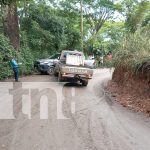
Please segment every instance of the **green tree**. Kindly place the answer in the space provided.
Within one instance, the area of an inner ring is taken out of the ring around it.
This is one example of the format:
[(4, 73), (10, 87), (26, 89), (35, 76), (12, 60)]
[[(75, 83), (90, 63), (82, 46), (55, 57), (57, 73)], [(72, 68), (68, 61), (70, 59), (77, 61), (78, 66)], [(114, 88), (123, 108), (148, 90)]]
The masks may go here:
[(113, 18), (114, 13), (116, 10), (120, 10), (121, 8), (119, 4), (115, 4), (113, 0), (105, 0), (95, 1), (85, 0), (85, 7), (84, 11), (86, 19), (87, 19), (87, 23), (90, 24), (90, 29), (91, 35), (93, 35), (97, 34), (102, 27), (106, 21), (112, 18)]
[(127, 16), (125, 25), (126, 25), (128, 31), (132, 33), (136, 33), (135, 32), (138, 28), (142, 27), (142, 25), (146, 18), (146, 14), (149, 12), (150, 2), (144, 0), (140, 2), (136, 0), (132, 1), (127, 0), (129, 1), (125, 1), (125, 10), (126, 16)]
[[(63, 4), (63, 8), (58, 8), (58, 13), (57, 15), (61, 17), (61, 19), (62, 17), (65, 23), (64, 30), (64, 32), (65, 36), (63, 44), (64, 44), (63, 48), (68, 49), (74, 49), (76, 48), (81, 49), (81, 41), (80, 24), (80, 15), (78, 10), (71, 9), (70, 7), (66, 8), (66, 4), (65, 7)], [(85, 31), (84, 32), (85, 34)]]

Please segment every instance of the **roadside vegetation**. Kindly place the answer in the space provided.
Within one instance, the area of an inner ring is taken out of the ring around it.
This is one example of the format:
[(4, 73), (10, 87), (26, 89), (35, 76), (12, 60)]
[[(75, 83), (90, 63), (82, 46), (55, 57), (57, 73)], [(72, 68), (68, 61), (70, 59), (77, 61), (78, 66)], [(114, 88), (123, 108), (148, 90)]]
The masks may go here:
[(149, 82), (149, 71), (150, 65), (149, 67), (150, 55), (150, 38), (149, 40), (150, 34), (150, 18), (150, 13), (149, 9), (150, 3), (148, 2), (142, 2), (133, 7), (131, 12), (127, 12), (127, 18), (125, 24), (126, 32), (124, 36), (117, 46), (114, 55), (114, 63), (115, 71), (113, 77), (114, 80), (118, 81), (122, 84), (128, 82), (133, 83), (129, 81), (139, 78), (141, 81), (146, 80), (148, 84)]
[(129, 6), (130, 12), (127, 13), (127, 18), (125, 24), (126, 31), (122, 40), (117, 46), (115, 50), (114, 55), (113, 64), (115, 68), (113, 75), (112, 81), (109, 85), (109, 89), (125, 107), (130, 107), (135, 109), (136, 110), (144, 112), (150, 114), (150, 59), (150, 13), (149, 9), (150, 7), (150, 3), (145, 1), (141, 2), (137, 5), (133, 5), (134, 7), (130, 7)]
[[(22, 63), (20, 66), (20, 74), (31, 74), (34, 70), (34, 61), (40, 58), (45, 58), (57, 52), (59, 52), (63, 49), (74, 49), (83, 50), (87, 56), (94, 54), (97, 61), (101, 55), (107, 57), (107, 53), (111, 51), (113, 54), (113, 65), (116, 68), (113, 77), (114, 80), (124, 82), (132, 77), (136, 77), (148, 71), (148, 67), (150, 47), (149, 41), (150, 31), (150, 12), (149, 10), (150, 6), (149, 1), (143, 0), (124, 0), (117, 2), (113, 0), (103, 1), (93, 1), (87, 0), (83, 1), (81, 6), (81, 0), (50, 1), (40, 0), (39, 1), (35, 0), (9, 0), (5, 1), (0, 1), (1, 12), (0, 17), (0, 68), (2, 71), (0, 75), (0, 79), (7, 78), (13, 74), (9, 65), (9, 60), (10, 56), (17, 57), (18, 61)], [(112, 66), (109, 62), (105, 61), (106, 66)], [(83, 21), (83, 32), (81, 29), (81, 21)], [(81, 7), (83, 11), (83, 18), (81, 18)], [(81, 46), (83, 41), (83, 47)]]
[(150, 67), (149, 60), (150, 62), (150, 38), (149, 40), (150, 33), (146, 31), (142, 30), (138, 30), (133, 34), (129, 34), (128, 37), (124, 38), (124, 39), (119, 45), (114, 56), (114, 64), (115, 70), (114, 75), (113, 77), (121, 83), (125, 82), (131, 79), (137, 78), (137, 77), (141, 78), (141, 74), (142, 75), (146, 77), (147, 76), (146, 80), (149, 81), (149, 77), (150, 76), (146, 75), (149, 71)]
[[(115, 33), (117, 30), (117, 28), (123, 28), (123, 23), (119, 23), (119, 27), (115, 21), (113, 21), (115, 12), (119, 12), (118, 13), (122, 11), (121, 3), (116, 3), (112, 0), (106, 1), (99, 1), (93, 2), (89, 1), (85, 1), (81, 4), (79, 0), (52, 1), (50, 0), (8, 0), (4, 1), (0, 0), (0, 55), (0, 62), (1, 60), (0, 69), (1, 70), (0, 79), (6, 78), (12, 75), (12, 71), (9, 65), (9, 58), (13, 57), (17, 58), (17, 61), (21, 63), (20, 68), (20, 74), (30, 74), (34, 71), (33, 66), (35, 60), (42, 58), (46, 58), (55, 53), (59, 52), (63, 49), (74, 49), (83, 50), (87, 56), (93, 54), (94, 54), (97, 59), (99, 55), (105, 55), (111, 49), (116, 45)], [(81, 10), (81, 6), (83, 9), (83, 17), (81, 17)], [(108, 37), (112, 41), (110, 42), (104, 39)], [(81, 30), (81, 24), (83, 24), (83, 30)], [(114, 28), (114, 30), (111, 30), (111, 24)]]
[[(149, 12), (150, 3), (145, 1), (140, 2), (137, 6), (135, 1), (131, 2), (133, 3), (126, 3), (126, 5), (131, 5), (129, 6), (128, 7), (127, 16), (125, 24), (126, 31), (123, 38), (122, 39), (117, 46), (115, 51), (114, 60), (114, 67), (116, 68), (116, 72), (121, 69), (123, 70), (119, 73), (122, 73), (122, 80), (127, 80), (129, 76), (129, 78), (137, 76), (140, 74), (145, 74), (146, 69), (149, 69), (147, 68), (147, 64), (150, 59), (150, 38), (149, 40), (150, 32), (150, 10)], [(124, 74), (126, 75), (124, 77), (123, 73)]]

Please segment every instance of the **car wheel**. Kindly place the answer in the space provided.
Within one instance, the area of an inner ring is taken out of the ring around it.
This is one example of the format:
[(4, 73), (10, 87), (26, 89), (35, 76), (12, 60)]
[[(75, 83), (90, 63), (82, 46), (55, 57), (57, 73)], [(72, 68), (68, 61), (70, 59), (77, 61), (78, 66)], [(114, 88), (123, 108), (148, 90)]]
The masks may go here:
[(50, 66), (47, 71), (47, 72), (49, 75), (53, 75), (54, 73), (54, 67), (52, 66)]

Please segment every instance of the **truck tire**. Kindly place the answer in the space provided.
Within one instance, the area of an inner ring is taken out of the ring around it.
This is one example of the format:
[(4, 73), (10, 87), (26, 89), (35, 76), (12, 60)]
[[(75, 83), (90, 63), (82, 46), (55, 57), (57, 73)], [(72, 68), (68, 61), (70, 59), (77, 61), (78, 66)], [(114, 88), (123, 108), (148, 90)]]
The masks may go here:
[(48, 71), (47, 69), (47, 73), (50, 75), (53, 75), (54, 73), (54, 66), (49, 66)]
[(83, 86), (87, 86), (88, 84), (88, 80), (84, 80), (86, 79), (82, 80), (81, 82)]

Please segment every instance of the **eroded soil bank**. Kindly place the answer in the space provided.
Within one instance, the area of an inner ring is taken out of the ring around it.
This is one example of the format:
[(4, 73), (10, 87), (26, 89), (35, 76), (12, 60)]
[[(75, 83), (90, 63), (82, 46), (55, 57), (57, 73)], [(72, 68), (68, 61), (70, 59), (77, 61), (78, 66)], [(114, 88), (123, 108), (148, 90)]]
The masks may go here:
[(148, 71), (133, 77), (126, 72), (125, 71), (116, 69), (113, 74), (112, 81), (109, 82), (107, 88), (112, 94), (113, 97), (115, 97), (115, 100), (121, 103), (124, 107), (128, 107), (133, 109), (137, 111), (143, 112), (148, 116), (150, 116), (150, 86), (149, 75)]

